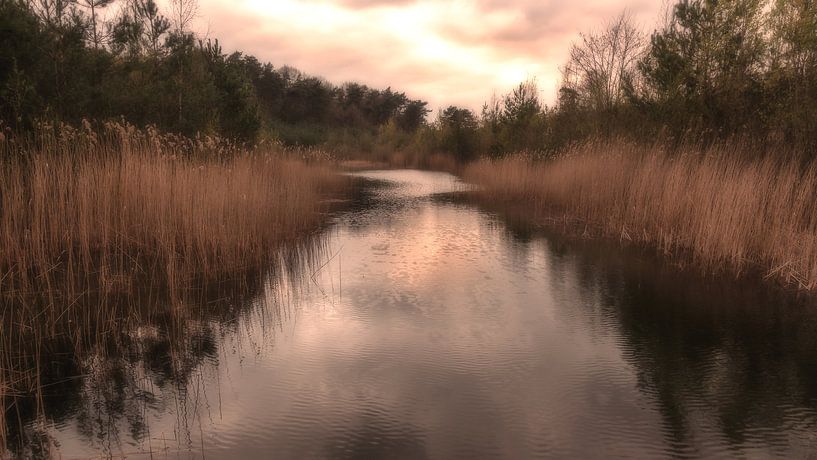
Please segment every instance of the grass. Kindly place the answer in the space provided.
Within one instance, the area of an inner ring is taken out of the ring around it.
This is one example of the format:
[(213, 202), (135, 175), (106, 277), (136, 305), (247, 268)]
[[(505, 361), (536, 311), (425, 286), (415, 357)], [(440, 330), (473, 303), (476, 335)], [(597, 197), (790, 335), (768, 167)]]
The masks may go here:
[(678, 260), (689, 260), (708, 272), (730, 272), (737, 276), (760, 272), (765, 278), (804, 290), (815, 290), (817, 283), (817, 165), (804, 166), (789, 154), (763, 155), (754, 151), (752, 145), (729, 143), (702, 149), (687, 146), (670, 151), (661, 145), (643, 146), (622, 141), (604, 142), (594, 141), (575, 147), (556, 159), (539, 162), (523, 154), (494, 161), (483, 160), (468, 167), (464, 173), (465, 179), (480, 186), (479, 197), (490, 202), (524, 206), (528, 216), (541, 222), (566, 222), (575, 230), (651, 246)]
[(227, 280), (243, 280), (253, 286), (290, 250), (323, 225), (333, 196), (342, 193), (348, 182), (324, 164), (322, 152), (287, 150), (275, 145), (246, 150), (219, 139), (203, 137), (193, 140), (119, 124), (107, 124), (101, 130), (42, 127), (37, 135), (24, 140), (0, 140), (0, 375), (0, 397), (8, 415), (0, 420), (0, 457), (6, 446), (8, 428), (26, 412), (44, 413), (43, 393), (44, 379), (74, 378), (60, 368), (65, 362), (82, 363), (90, 356), (127, 346), (132, 330), (147, 323), (166, 329), (178, 328), (192, 314), (192, 306), (212, 303), (224, 297), (200, 294)]
[(93, 286), (121, 289), (134, 272), (160, 273), (172, 284), (200, 272), (223, 272), (261, 263), (271, 250), (315, 227), (323, 218), (323, 198), (330, 190), (340, 188), (342, 180), (327, 168), (288, 158), (280, 151), (231, 152), (214, 141), (185, 154), (175, 138), (114, 125), (103, 140), (79, 136), (66, 140), (55, 136), (37, 139), (37, 145), (27, 149), (25, 157), (7, 155), (0, 163), (0, 290), (5, 293), (22, 292), (55, 282), (60, 272), (68, 279), (77, 279), (77, 273), (94, 278)]
[[(3, 404), (4, 412), (3, 417), (0, 417), (0, 458), (4, 458), (7, 455), (6, 448), (7, 444), (8, 446), (5, 410), (5, 404)], [(8, 391), (6, 381), (4, 376), (4, 372), (0, 369), (0, 401), (6, 401), (6, 395)]]

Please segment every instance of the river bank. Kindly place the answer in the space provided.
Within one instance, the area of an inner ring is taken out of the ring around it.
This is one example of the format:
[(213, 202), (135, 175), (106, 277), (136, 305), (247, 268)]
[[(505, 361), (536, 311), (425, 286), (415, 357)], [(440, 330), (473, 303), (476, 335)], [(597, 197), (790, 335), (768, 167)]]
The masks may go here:
[[(21, 421), (36, 419), (48, 410), (47, 387), (61, 388), (88, 371), (89, 361), (132, 355), (135, 344), (161, 330), (162, 344), (174, 353), (172, 368), (189, 366), (182, 361), (194, 335), (186, 325), (210, 310), (226, 316), (234, 311), (235, 300), (264, 289), (259, 283), (273, 270), (296, 269), (304, 256), (301, 244), (326, 226), (331, 212), (344, 205), (351, 183), (322, 162), (305, 161), (274, 147), (248, 150), (217, 139), (189, 139), (112, 123), (103, 132), (63, 129), (59, 136), (44, 134), (23, 144), (0, 143), (0, 353), (0, 398), (6, 415), (0, 424), (0, 458), (7, 444), (32, 444), (33, 440), (20, 440), (21, 426), (12, 442), (5, 434)], [(103, 372), (99, 378), (112, 378)]]
[(706, 150), (688, 149), (671, 153), (661, 148), (615, 142), (585, 144), (552, 161), (538, 162), (523, 156), (514, 156), (499, 160), (481, 160), (466, 167), (461, 177), (478, 186), (474, 199), (498, 208), (507, 208), (515, 215), (526, 215), (530, 221), (586, 237), (612, 239), (653, 248), (674, 263), (692, 265), (706, 273), (729, 273), (736, 277), (758, 275), (764, 279), (796, 289), (811, 291), (817, 287), (817, 217), (812, 197), (817, 196), (817, 169), (813, 166), (803, 168), (798, 162), (765, 156), (752, 159), (738, 155), (739, 145), (719, 145)]
[(102, 332), (106, 340), (82, 354), (63, 336), (44, 342), (39, 360), (29, 360), (29, 370), (42, 369), (42, 415), (37, 416), (37, 399), (18, 398), (8, 425), (10, 449), (20, 457), (171, 456), (260, 458), (272, 450), (281, 458), (328, 457), (448, 458), (490, 455), (499, 458), (673, 457), (770, 456), (799, 457), (813, 451), (813, 428), (817, 412), (813, 307), (783, 300), (761, 286), (723, 285), (660, 269), (661, 265), (590, 244), (583, 248), (510, 223), (501, 215), (460, 200), (468, 186), (449, 174), (412, 170), (354, 172), (364, 186), (354, 191), (352, 204), (332, 217), (325, 228), (263, 269), (200, 291), (189, 288), (171, 310), (160, 291), (127, 299), (141, 307), (128, 326)]

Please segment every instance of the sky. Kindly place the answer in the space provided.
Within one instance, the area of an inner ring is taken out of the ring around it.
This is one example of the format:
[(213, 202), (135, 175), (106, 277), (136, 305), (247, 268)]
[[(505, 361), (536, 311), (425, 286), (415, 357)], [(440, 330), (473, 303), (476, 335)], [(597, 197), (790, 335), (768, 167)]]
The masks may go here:
[(219, 40), (226, 53), (239, 50), (253, 55), (276, 66), (291, 65), (308, 74), (323, 77), (336, 85), (352, 80), (378, 88), (390, 87), (406, 93), (410, 98), (426, 100), (434, 110), (451, 105), (477, 109), (494, 94), (504, 94), (525, 79), (536, 78), (544, 102), (553, 103), (560, 78), (559, 69), (565, 62), (571, 43), (579, 39), (579, 33), (600, 29), (608, 21), (626, 9), (645, 30), (651, 30), (663, 8), (663, 0), (435, 0), (200, 0), (198, 32)]

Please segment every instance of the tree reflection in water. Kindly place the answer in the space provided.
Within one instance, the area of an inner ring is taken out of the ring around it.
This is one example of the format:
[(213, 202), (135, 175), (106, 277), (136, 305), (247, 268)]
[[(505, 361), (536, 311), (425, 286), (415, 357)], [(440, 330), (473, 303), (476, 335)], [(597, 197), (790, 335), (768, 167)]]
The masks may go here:
[[(296, 246), (264, 269), (202, 277), (174, 285), (143, 282), (138, 289), (98, 298), (86, 294), (53, 322), (18, 297), (6, 298), (4, 321), (0, 339), (9, 449), (24, 457), (44, 457), (61, 452), (87, 456), (155, 453), (262, 456), (272, 447), (281, 456), (333, 456), (444, 457), (492, 452), (514, 458), (535, 455), (578, 457), (604, 454), (627, 456), (793, 456), (814, 451), (817, 428), (817, 313), (812, 300), (800, 300), (756, 282), (702, 276), (661, 263), (643, 252), (545, 234), (462, 203), (461, 196), (427, 196), (384, 187), (382, 195), (363, 195), (338, 225), (336, 234)], [(312, 277), (342, 246), (344, 291), (338, 306), (323, 307), (335, 299), (332, 272), (341, 268), (338, 258), (313, 281)], [(253, 357), (256, 361), (233, 380), (231, 368)], [(410, 172), (407, 179), (423, 179), (425, 173)]]
[[(576, 287), (563, 295), (583, 298), (574, 304), (586, 307), (582, 315), (588, 327), (600, 324), (611, 329), (622, 341), (619, 346), (626, 360), (636, 371), (639, 391), (654, 400), (663, 418), (662, 430), (666, 443), (675, 454), (701, 455), (702, 433), (719, 433), (720, 441), (738, 451), (747, 445), (761, 445), (780, 455), (816, 446), (817, 438), (802, 437), (804, 433), (817, 433), (817, 316), (812, 299), (781, 290), (752, 279), (740, 281), (716, 275), (703, 276), (690, 269), (682, 269), (658, 260), (649, 252), (590, 242), (565, 242), (560, 236), (549, 234), (547, 240), (535, 240), (547, 245), (551, 263), (557, 273), (576, 277)], [(530, 241), (530, 231), (522, 225), (512, 231), (515, 241)]]
[[(55, 292), (43, 291), (3, 298), (3, 327), (0, 380), (5, 411), (2, 441), (12, 456), (46, 458), (53, 455), (55, 444), (48, 431), (71, 421), (91, 450), (111, 455), (167, 449), (192, 448), (194, 431), (219, 403), (202, 389), (206, 373), (219, 365), (219, 345), (223, 337), (246, 334), (246, 324), (272, 328), (290, 306), (311, 267), (318, 267), (324, 251), (323, 239), (316, 238), (283, 248), (276, 260), (265, 267), (247, 269), (239, 273), (191, 276), (187, 284), (168, 283), (163, 276), (140, 278), (137, 286), (122, 293), (101, 288), (89, 289), (72, 299), (57, 322), (47, 322), (53, 303), (67, 302), (66, 289)], [(152, 433), (148, 413), (169, 413), (177, 417), (171, 432)]]

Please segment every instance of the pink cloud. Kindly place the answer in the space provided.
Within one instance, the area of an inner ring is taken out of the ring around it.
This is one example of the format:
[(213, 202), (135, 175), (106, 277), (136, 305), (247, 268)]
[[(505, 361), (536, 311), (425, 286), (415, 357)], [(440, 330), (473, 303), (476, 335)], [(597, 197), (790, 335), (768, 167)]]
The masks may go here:
[(406, 92), (411, 97), (428, 100), (435, 108), (455, 104), (476, 109), (495, 92), (503, 93), (524, 78), (537, 77), (546, 102), (554, 99), (559, 78), (558, 68), (564, 64), (571, 43), (577, 39), (580, 32), (597, 29), (626, 8), (638, 22), (651, 29), (663, 6), (655, 0), (624, 0), (573, 2), (538, 0), (451, 0), (447, 1), (319, 0), (306, 1), (278, 0), (271, 2), (256, 0), (201, 0), (201, 13), (211, 36), (219, 39), (226, 51), (241, 50), (277, 66), (292, 65), (308, 73), (322, 76), (333, 82), (357, 81), (377, 87), (389, 86)]

